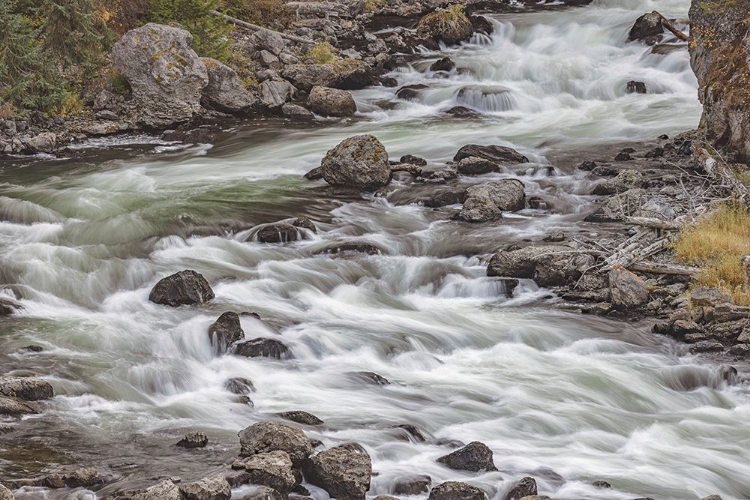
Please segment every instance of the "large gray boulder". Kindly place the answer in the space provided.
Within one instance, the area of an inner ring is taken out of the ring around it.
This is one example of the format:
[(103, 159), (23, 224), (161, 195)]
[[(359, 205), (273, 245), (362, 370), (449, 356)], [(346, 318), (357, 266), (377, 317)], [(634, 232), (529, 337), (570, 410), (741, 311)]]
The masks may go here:
[(112, 52), (112, 63), (115, 70), (121, 73), (132, 89), (132, 101), (136, 107), (135, 118), (142, 126), (156, 128), (165, 128), (178, 123), (189, 121), (200, 109), (200, 101), (203, 90), (209, 83), (208, 73), (205, 65), (191, 47), (192, 35), (185, 29), (151, 23), (127, 32), (115, 45)]
[(330, 117), (348, 117), (354, 115), (358, 109), (352, 96), (348, 91), (318, 86), (314, 86), (310, 91), (307, 103), (310, 110), (319, 115)]
[(33, 403), (24, 401), (17, 398), (0, 395), (0, 415), (14, 415), (35, 414), (40, 412), (40, 408)]
[(595, 258), (588, 253), (565, 246), (551, 246), (527, 247), (515, 250), (503, 250), (496, 253), (491, 259), (488, 265), (487, 276), (533, 279), (539, 286), (559, 286), (578, 280), (585, 271), (595, 264)]
[(173, 307), (177, 307), (181, 305), (190, 305), (207, 302), (215, 298), (214, 293), (206, 279), (194, 270), (184, 270), (164, 278), (159, 281), (150, 292), (149, 299), (152, 302)]
[(0, 485), (0, 500), (14, 500), (14, 497), (11, 491), (1, 484)]
[(204, 107), (232, 114), (248, 114), (257, 103), (257, 99), (246, 89), (235, 71), (217, 60), (209, 58), (200, 58), (207, 70), (208, 78), (208, 85), (203, 89), (201, 101)]
[(295, 93), (296, 89), (292, 84), (284, 80), (276, 80), (270, 79), (261, 83), (259, 87), (260, 101), (266, 108), (273, 109), (278, 109), (291, 100)]
[(523, 183), (516, 179), (504, 179), (471, 186), (466, 190), (467, 196), (462, 209), (458, 216), (462, 220), (469, 222), (486, 222), (502, 218), (502, 211), (516, 211), (525, 208), (525, 192)]
[(324, 451), (311, 458), (305, 465), (304, 470), (306, 479), (311, 483), (324, 489), (334, 498), (341, 500), (365, 500), (365, 493), (369, 490), (372, 471), (371, 458), (363, 447), (355, 443), (348, 443)]
[(35, 377), (0, 377), (0, 394), (10, 397), (13, 397), (28, 401), (35, 401), (48, 399), (53, 397), (54, 395), (52, 386), (45, 380)]
[(182, 494), (185, 500), (230, 500), (231, 496), (231, 487), (223, 476), (217, 475), (218, 476), (207, 477), (197, 481), (180, 485), (179, 490)]
[(26, 143), (27, 148), (32, 152), (37, 152), (50, 153), (54, 151), (56, 147), (57, 137), (55, 133), (51, 132), (43, 132), (29, 139)]
[(183, 496), (177, 484), (176, 484), (170, 480), (165, 480), (155, 485), (150, 487), (145, 490), (131, 493), (124, 498), (131, 500), (184, 500)]
[(277, 422), (265, 421), (251, 425), (239, 433), (241, 449), (241, 456), (250, 456), (277, 451), (282, 451), (287, 453), (294, 464), (299, 464), (310, 456), (312, 452), (312, 443), (300, 428)]
[(388, 154), (383, 144), (375, 137), (371, 135), (359, 135), (348, 138), (329, 151), (321, 162), (323, 177), (330, 185), (353, 187), (365, 190), (374, 190), (390, 183), (391, 171)]
[(344, 59), (324, 64), (296, 64), (286, 66), (282, 72), (283, 78), (289, 81), (298, 89), (308, 92), (315, 86), (329, 87), (345, 90), (355, 90), (363, 88), (369, 85), (373, 82), (372, 68), (364, 61), (351, 59)]
[(250, 457), (242, 462), (245, 470), (249, 475), (250, 482), (257, 485), (267, 486), (273, 488), (282, 493), (287, 494), (293, 490), (297, 483), (293, 469), (293, 463), (287, 452), (281, 451), (273, 451), (273, 452), (258, 454)]
[(750, 16), (750, 3), (746, 1), (728, 1), (711, 3), (705, 0), (692, 0), (689, 15), (691, 23), (689, 48), (692, 68), (698, 80), (699, 87), (698, 96), (704, 107), (700, 127), (706, 138), (714, 147), (725, 148), (738, 153), (743, 160), (750, 158), (750, 93), (747, 89), (750, 78), (750, 25), (746, 21)]
[(617, 266), (609, 272), (609, 280), (611, 300), (613, 307), (620, 309), (629, 309), (641, 306), (648, 302), (648, 291), (645, 282), (633, 273), (622, 267)]

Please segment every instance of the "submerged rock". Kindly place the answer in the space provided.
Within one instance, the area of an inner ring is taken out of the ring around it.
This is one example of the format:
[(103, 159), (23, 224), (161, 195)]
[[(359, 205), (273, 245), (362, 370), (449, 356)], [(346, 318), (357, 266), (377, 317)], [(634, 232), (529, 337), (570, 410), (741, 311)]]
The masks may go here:
[(397, 495), (417, 495), (428, 492), (432, 483), (432, 479), (427, 475), (421, 475), (419, 476), (411, 477), (398, 480), (394, 485), (393, 493)]
[(391, 174), (391, 168), (386, 150), (382, 143), (375, 137), (371, 135), (361, 135), (348, 138), (327, 153), (321, 163), (324, 178), (330, 185), (353, 187), (368, 190), (373, 190), (386, 185), (390, 182)]
[(324, 424), (324, 421), (312, 414), (304, 411), (295, 410), (297, 411), (292, 411), (282, 412), (277, 414), (282, 418), (301, 424), (315, 426)]
[(497, 470), (493, 461), (493, 452), (485, 444), (475, 441), (445, 456), (438, 458), (437, 462), (441, 463), (454, 470), (464, 470), (476, 472), (481, 471), (493, 471)]
[(251, 393), (255, 391), (255, 387), (253, 383), (249, 379), (241, 378), (230, 378), (224, 383), (224, 387), (230, 392), (240, 395), (246, 395)]
[(351, 376), (355, 378), (366, 382), (370, 384), (375, 385), (381, 386), (390, 385), (390, 381), (380, 375), (373, 372), (351, 372)]
[(241, 449), (241, 456), (249, 456), (276, 451), (282, 451), (288, 454), (293, 463), (298, 464), (308, 458), (312, 453), (312, 443), (300, 428), (281, 423), (266, 421), (254, 424), (239, 433)]
[(244, 333), (241, 327), (239, 315), (233, 312), (224, 312), (213, 324), (209, 326), (208, 333), (209, 339), (212, 345), (221, 353), (226, 352), (231, 345), (245, 338)]
[(528, 163), (529, 159), (517, 151), (511, 148), (496, 145), (484, 146), (470, 144), (460, 148), (452, 160), (457, 162), (470, 157), (474, 157), (481, 158), (499, 164), (510, 165), (515, 164)]
[(429, 67), (430, 71), (450, 71), (456, 67), (455, 62), (449, 57), (445, 57), (440, 59), (434, 63)]
[(255, 233), (258, 242), (263, 243), (285, 243), (301, 239), (300, 231), (294, 225), (286, 223), (273, 223), (264, 226)]
[(206, 279), (200, 274), (192, 270), (184, 270), (162, 279), (154, 286), (149, 295), (149, 300), (154, 303), (176, 307), (182, 305), (190, 305), (207, 302), (215, 298), (214, 293)]
[(234, 354), (246, 357), (266, 357), (276, 359), (287, 359), (292, 357), (291, 350), (282, 342), (274, 339), (262, 338), (258, 338), (247, 341), (235, 345)]
[(195, 448), (201, 448), (206, 446), (208, 442), (208, 438), (204, 432), (197, 431), (186, 434), (185, 437), (175, 444), (178, 446), (190, 449)]
[(430, 492), (428, 500), (486, 500), (487, 497), (484, 491), (478, 488), (462, 482), (449, 481), (441, 484), (433, 488)]
[(12, 415), (35, 414), (40, 412), (39, 407), (33, 403), (23, 401), (17, 398), (4, 396), (0, 396), (0, 415)]
[(365, 500), (365, 493), (369, 490), (372, 471), (372, 466), (370, 457), (363, 447), (355, 443), (348, 443), (324, 451), (312, 457), (304, 466), (305, 476), (309, 482), (324, 489), (333, 497), (340, 500)]

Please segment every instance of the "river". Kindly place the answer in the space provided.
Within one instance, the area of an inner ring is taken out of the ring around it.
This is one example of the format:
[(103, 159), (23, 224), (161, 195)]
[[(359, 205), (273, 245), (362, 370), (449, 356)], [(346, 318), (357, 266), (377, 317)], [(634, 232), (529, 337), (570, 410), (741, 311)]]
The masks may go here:
[[(689, 354), (683, 346), (649, 333), (649, 325), (584, 316), (556, 309), (547, 292), (527, 282), (506, 299), (501, 284), (485, 276), (486, 256), (513, 242), (575, 227), (591, 204), (591, 183), (579, 172), (553, 160), (607, 144), (645, 141), (697, 127), (700, 111), (686, 47), (660, 52), (625, 39), (635, 17), (657, 8), (667, 16), (686, 18), (689, 0), (596, 0), (584, 8), (497, 16), (494, 37), (480, 37), (392, 73), (401, 85), (428, 85), (413, 102), (394, 98), (396, 89), (380, 87), (355, 92), (360, 111), (355, 120), (310, 128), (269, 121), (230, 131), (220, 143), (184, 148), (137, 137), (107, 142), (77, 159), (51, 160), (0, 169), (0, 278), (7, 293), (19, 298), (24, 309), (0, 328), (0, 363), (4, 372), (42, 374), (57, 391), (44, 415), (27, 418), (23, 447), (0, 440), (0, 476), (28, 476), (62, 462), (101, 466), (116, 479), (109, 490), (153, 484), (154, 478), (175, 475), (198, 480), (201, 460), (170, 446), (188, 429), (206, 430), (212, 443), (204, 456), (216, 468), (237, 453), (237, 431), (276, 412), (299, 409), (318, 415), (327, 425), (307, 433), (329, 446), (346, 441), (360, 442), (373, 458), (372, 495), (390, 493), (396, 479), (427, 473), (435, 483), (462, 479), (500, 498), (516, 478), (534, 475), (541, 493), (557, 499), (632, 499), (689, 500), (720, 493), (724, 499), (750, 498), (750, 397), (746, 387), (721, 384), (713, 361)], [(441, 166), (465, 143), (514, 146), (533, 160), (518, 171), (530, 194), (551, 197), (553, 211), (525, 210), (496, 225), (466, 226), (414, 203), (397, 203), (387, 197), (335, 198), (300, 177), (341, 140), (356, 133), (375, 133), (393, 158), (412, 153)], [(291, 347), (295, 359), (278, 361), (214, 355), (205, 331), (221, 312), (257, 312), (264, 321), (242, 316), (246, 338), (276, 337)], [(217, 299), (203, 306), (172, 309), (147, 301), (150, 289), (160, 278), (183, 269), (196, 269), (212, 283)], [(438, 439), (485, 442), (493, 451), (498, 472), (464, 473), (441, 467), (434, 459), (451, 451)], [(319, 228), (316, 236), (292, 244), (264, 245), (251, 240), (253, 225), (307, 214)], [(335, 241), (367, 242), (383, 249), (383, 254), (331, 257), (315, 253)], [(229, 377), (246, 377), (255, 383), (254, 408), (241, 404), (222, 386)], [(429, 72), (429, 64), (447, 53), (461, 69), (447, 77)], [(349, 372), (373, 371), (393, 382), (386, 386), (365, 385)], [(459, 104), (476, 109), (480, 118), (452, 118), (441, 112)], [(393, 425), (415, 424), (429, 439), (415, 443)], [(647, 95), (626, 93), (628, 80), (644, 81)], [(31, 490), (17, 498), (59, 498)], [(44, 348), (39, 354), (19, 350), (30, 343)], [(595, 480), (609, 481), (612, 490), (595, 489)], [(313, 488), (317, 500), (327, 495)]]

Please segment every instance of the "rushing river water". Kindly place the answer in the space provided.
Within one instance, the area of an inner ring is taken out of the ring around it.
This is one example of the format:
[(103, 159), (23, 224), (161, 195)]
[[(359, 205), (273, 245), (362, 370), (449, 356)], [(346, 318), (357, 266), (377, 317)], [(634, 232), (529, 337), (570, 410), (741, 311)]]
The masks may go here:
[[(0, 170), (0, 280), (25, 308), (0, 328), (1, 372), (42, 374), (57, 391), (44, 416), (29, 418), (24, 447), (0, 445), (0, 476), (30, 476), (58, 462), (107, 467), (122, 487), (152, 484), (157, 477), (184, 474), (186, 480), (201, 478), (201, 454), (218, 467), (237, 453), (237, 431), (278, 411), (301, 409), (321, 417), (327, 425), (307, 433), (329, 445), (352, 440), (364, 445), (373, 458), (372, 494), (390, 493), (397, 478), (429, 473), (434, 483), (462, 479), (500, 498), (516, 478), (534, 475), (541, 493), (560, 499), (696, 499), (717, 492), (725, 499), (750, 498), (750, 396), (744, 387), (720, 384), (716, 365), (648, 332), (649, 327), (557, 311), (542, 299), (548, 294), (527, 283), (506, 300), (500, 283), (485, 277), (485, 257), (503, 245), (576, 225), (587, 207), (591, 184), (570, 168), (557, 167), (556, 178), (543, 173), (550, 160), (602, 144), (651, 139), (696, 127), (700, 109), (685, 46), (654, 53), (646, 45), (625, 43), (634, 18), (656, 8), (669, 17), (686, 18), (689, 0), (598, 0), (584, 8), (496, 17), (496, 35), (446, 51), (460, 68), (446, 77), (427, 70), (442, 53), (394, 73), (400, 84), (427, 84), (415, 101), (398, 101), (394, 90), (381, 87), (356, 92), (361, 115), (350, 123), (300, 129), (269, 122), (236, 131), (214, 146), (139, 145), (132, 139), (81, 160), (59, 160)], [(409, 152), (441, 166), (465, 143), (513, 145), (533, 159), (519, 171), (530, 193), (554, 199), (552, 212), (526, 210), (495, 226), (468, 227), (423, 207), (382, 198), (331, 198), (300, 177), (342, 138), (364, 132), (376, 134), (394, 159)], [(210, 323), (227, 310), (258, 313), (264, 321), (242, 316), (246, 338), (275, 337), (290, 345), (295, 359), (280, 361), (213, 355), (206, 332)], [(197, 270), (211, 281), (217, 299), (203, 306), (172, 309), (147, 301), (149, 290), (161, 277), (186, 268)], [(499, 472), (462, 474), (434, 461), (451, 450), (438, 439), (485, 442), (493, 451)], [(251, 226), (306, 214), (318, 225), (318, 235), (293, 244), (265, 245), (252, 241)], [(334, 258), (315, 254), (335, 241), (367, 242), (383, 248), (384, 254)], [(166, 445), (191, 428), (207, 431), (213, 445), (193, 455)], [(254, 408), (239, 403), (222, 386), (229, 377), (247, 377), (255, 383)], [(373, 387), (346, 374), (372, 370), (393, 384)], [(478, 119), (451, 118), (440, 112), (460, 104), (482, 112)], [(415, 424), (429, 439), (415, 443), (393, 425)], [(626, 94), (629, 80), (645, 81), (649, 94)], [(42, 353), (23, 353), (18, 349), (31, 343), (45, 348)], [(590, 484), (597, 479), (611, 482), (612, 490), (598, 490)], [(40, 498), (32, 489), (18, 498)]]

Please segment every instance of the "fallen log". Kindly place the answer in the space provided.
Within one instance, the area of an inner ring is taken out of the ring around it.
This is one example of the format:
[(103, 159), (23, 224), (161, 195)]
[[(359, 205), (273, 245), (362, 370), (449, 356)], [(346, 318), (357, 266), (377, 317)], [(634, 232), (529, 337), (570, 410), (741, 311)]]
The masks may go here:
[(674, 26), (670, 20), (657, 11), (653, 11), (653, 13), (659, 16), (661, 20), (663, 26), (681, 40), (686, 42), (690, 39), (685, 33), (679, 30)]
[(695, 277), (699, 271), (699, 269), (694, 267), (671, 264), (659, 264), (645, 261), (641, 261), (629, 265), (625, 267), (632, 272), (638, 272), (648, 274), (681, 275), (691, 277)]
[(242, 20), (217, 11), (212, 12), (213, 16), (222, 17), (232, 24), (244, 28), (254, 31), (267, 30), (277, 34), (283, 38), (294, 42), (312, 46), (318, 45), (315, 41), (294, 35), (289, 34), (246, 22)]
[(682, 227), (671, 222), (655, 218), (639, 217), (624, 217), (623, 222), (630, 225), (634, 225), (653, 229), (668, 230), (678, 230)]

